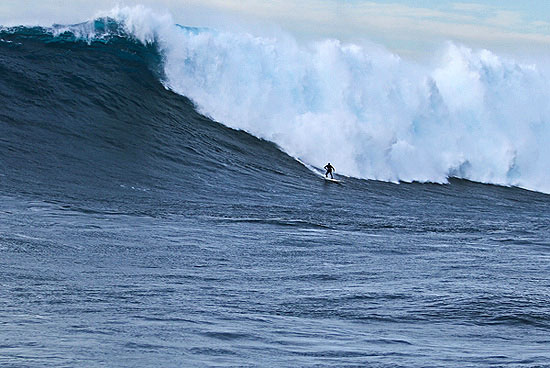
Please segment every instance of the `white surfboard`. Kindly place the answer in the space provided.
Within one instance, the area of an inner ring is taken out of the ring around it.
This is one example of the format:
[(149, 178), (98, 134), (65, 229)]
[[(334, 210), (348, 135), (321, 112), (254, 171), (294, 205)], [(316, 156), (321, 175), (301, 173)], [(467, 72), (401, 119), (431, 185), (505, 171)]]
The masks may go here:
[(324, 177), (325, 180), (331, 182), (337, 183), (341, 183), (341, 180), (331, 178), (327, 177)]

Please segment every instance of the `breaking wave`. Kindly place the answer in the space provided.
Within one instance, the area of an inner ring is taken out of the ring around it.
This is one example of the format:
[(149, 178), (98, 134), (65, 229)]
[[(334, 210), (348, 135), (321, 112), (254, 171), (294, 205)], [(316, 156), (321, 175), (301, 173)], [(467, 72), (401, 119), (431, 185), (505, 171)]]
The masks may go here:
[[(270, 37), (261, 37), (246, 33), (187, 27), (175, 24), (170, 15), (159, 15), (139, 6), (114, 9), (94, 22), (73, 26), (51, 28), (57, 34), (72, 34), (88, 40), (103, 38), (115, 29), (123, 31), (143, 43), (156, 45), (162, 56), (163, 83), (168, 88), (191, 99), (200, 112), (232, 128), (244, 130), (256, 136), (276, 143), (283, 151), (307, 164), (319, 167), (330, 160), (340, 174), (361, 178), (389, 181), (446, 182), (450, 176), (486, 183), (515, 186), (550, 193), (550, 161), (544, 159), (550, 155), (550, 82), (536, 65), (526, 65), (500, 57), (487, 50), (475, 50), (449, 42), (440, 56), (432, 65), (420, 65), (403, 59), (379, 47), (368, 44), (347, 44), (332, 39), (302, 45), (286, 34)], [(117, 27), (105, 27), (113, 19)]]

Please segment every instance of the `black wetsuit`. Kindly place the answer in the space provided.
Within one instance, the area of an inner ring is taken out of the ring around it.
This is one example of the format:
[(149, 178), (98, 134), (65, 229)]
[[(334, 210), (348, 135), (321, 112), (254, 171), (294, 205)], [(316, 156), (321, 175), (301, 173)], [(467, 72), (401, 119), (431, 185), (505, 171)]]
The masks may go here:
[(328, 164), (323, 168), (326, 170), (325, 177), (329, 177), (328, 176), (329, 173), (332, 179), (333, 177), (332, 171), (334, 170), (334, 168), (330, 163)]

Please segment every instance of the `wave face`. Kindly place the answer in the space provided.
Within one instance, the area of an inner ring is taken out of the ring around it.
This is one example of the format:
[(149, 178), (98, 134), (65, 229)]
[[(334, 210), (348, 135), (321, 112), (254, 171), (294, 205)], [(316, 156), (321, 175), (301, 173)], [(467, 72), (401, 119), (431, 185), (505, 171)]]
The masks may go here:
[[(269, 186), (278, 190), (297, 181), (299, 177), (309, 173), (301, 164), (285, 155), (272, 143), (257, 139), (244, 132), (230, 129), (212, 121), (197, 112), (190, 100), (166, 89), (161, 82), (163, 78), (162, 59), (156, 43), (144, 44), (131, 37), (119, 23), (110, 18), (72, 27), (36, 28), (16, 27), (0, 31), (0, 150), (0, 190), (7, 193), (72, 203), (80, 207), (121, 211), (154, 213), (169, 210), (168, 202), (178, 212), (185, 211), (196, 204), (198, 212), (205, 199), (246, 198), (266, 191)], [(282, 175), (284, 171), (294, 175)]]
[(143, 42), (157, 41), (164, 57), (165, 86), (192, 99), (201, 112), (233, 128), (241, 129), (276, 143), (288, 154), (317, 167), (330, 160), (341, 173), (354, 177), (392, 181), (446, 182), (450, 176), (486, 183), (517, 186), (550, 193), (550, 163), (543, 158), (549, 155), (550, 113), (547, 102), (550, 97), (549, 80), (535, 67), (504, 59), (486, 50), (476, 51), (449, 43), (437, 65), (426, 67), (407, 62), (375, 46), (346, 44), (332, 39), (303, 46), (287, 36), (264, 38), (246, 34), (176, 26), (169, 16), (158, 16), (141, 7), (116, 9), (108, 14), (123, 24), (127, 31)]

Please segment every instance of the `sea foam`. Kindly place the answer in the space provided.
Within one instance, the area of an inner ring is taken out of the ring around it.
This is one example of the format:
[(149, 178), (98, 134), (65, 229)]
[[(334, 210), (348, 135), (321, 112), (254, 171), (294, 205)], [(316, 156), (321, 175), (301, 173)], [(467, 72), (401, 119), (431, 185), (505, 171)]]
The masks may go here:
[(331, 39), (302, 45), (287, 34), (262, 38), (249, 33), (190, 28), (176, 25), (169, 15), (158, 15), (143, 7), (115, 8), (108, 15), (123, 23), (128, 32), (143, 42), (157, 42), (163, 55), (166, 87), (191, 99), (202, 113), (228, 126), (274, 142), (288, 154), (308, 164), (319, 167), (330, 161), (340, 174), (362, 178), (390, 181), (446, 182), (450, 176), (486, 183), (517, 186), (550, 193), (550, 135), (550, 80), (534, 65), (526, 65), (500, 57), (487, 50), (475, 50), (449, 42), (433, 64), (423, 65), (405, 60), (381, 47), (346, 43)]

